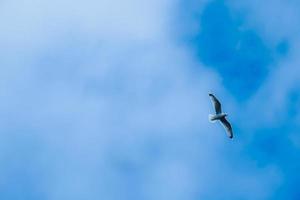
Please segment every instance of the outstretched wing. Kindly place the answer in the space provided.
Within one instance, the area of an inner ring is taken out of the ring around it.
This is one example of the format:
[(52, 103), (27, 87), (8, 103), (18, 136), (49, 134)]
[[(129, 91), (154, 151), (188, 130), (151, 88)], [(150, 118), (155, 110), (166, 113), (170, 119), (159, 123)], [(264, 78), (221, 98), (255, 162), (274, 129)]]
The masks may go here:
[(229, 138), (233, 138), (233, 133), (231, 125), (226, 119), (225, 117), (222, 117), (220, 120), (226, 131), (227, 135)]
[(221, 105), (217, 98), (212, 94), (209, 94), (210, 97), (216, 112), (216, 114), (220, 114), (222, 112), (221, 109)]

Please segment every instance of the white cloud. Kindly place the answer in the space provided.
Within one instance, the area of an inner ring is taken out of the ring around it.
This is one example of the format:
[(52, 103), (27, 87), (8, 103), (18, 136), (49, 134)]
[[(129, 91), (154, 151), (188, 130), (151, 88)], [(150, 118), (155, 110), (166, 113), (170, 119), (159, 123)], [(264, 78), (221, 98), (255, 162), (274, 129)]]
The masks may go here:
[[(187, 49), (176, 45), (171, 33), (173, 10), (176, 4), (170, 1), (94, 1), (90, 0), (83, 3), (79, 1), (22, 1), (6, 1), (2, 3), (0, 18), (1, 26), (0, 41), (3, 58), (1, 62), (1, 123), (1, 161), (7, 163), (3, 168), (11, 176), (18, 180), (18, 173), (26, 173), (34, 183), (25, 193), (34, 193), (39, 190), (50, 199), (142, 199), (190, 199), (200, 196), (214, 196), (220, 181), (229, 180), (232, 174), (235, 178), (235, 184), (249, 179), (249, 175), (231, 170), (222, 171), (228, 162), (221, 151), (227, 141), (222, 127), (214, 126), (207, 122), (207, 114), (212, 110), (207, 94), (208, 90), (219, 91), (221, 96), (225, 96), (218, 77), (212, 72), (207, 70), (192, 57)], [(273, 187), (272, 174), (260, 174), (260, 169), (254, 169), (257, 173), (257, 179), (249, 183), (250, 188), (268, 190)], [(19, 158), (25, 155), (27, 159), (22, 160), (20, 169), (7, 170), (15, 167), (15, 163), (8, 161), (7, 156)], [(236, 155), (239, 149), (226, 152)], [(241, 197), (247, 196), (249, 191), (241, 192)], [(14, 187), (2, 182), (3, 188)], [(224, 186), (225, 192), (232, 184)], [(16, 142), (15, 137), (25, 139)], [(29, 156), (32, 152), (36, 153), (34, 157)], [(262, 199), (257, 193), (257, 199)], [(29, 147), (32, 143), (37, 146)], [(225, 180), (221, 175), (225, 173)]]

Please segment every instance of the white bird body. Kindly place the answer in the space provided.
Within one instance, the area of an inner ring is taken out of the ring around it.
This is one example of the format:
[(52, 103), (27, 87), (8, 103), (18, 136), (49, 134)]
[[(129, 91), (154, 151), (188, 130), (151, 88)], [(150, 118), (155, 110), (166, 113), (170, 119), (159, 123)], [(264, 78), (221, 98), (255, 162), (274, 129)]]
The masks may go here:
[(216, 114), (215, 115), (209, 114), (209, 121), (211, 122), (215, 122), (215, 121), (219, 120), (225, 129), (228, 137), (231, 138), (233, 138), (233, 133), (232, 128), (229, 122), (228, 122), (226, 118), (227, 114), (222, 112), (221, 107), (221, 105), (217, 98), (212, 94), (209, 94), (209, 95), (211, 98), (211, 100), (215, 109)]
[(223, 113), (219, 113), (221, 114), (216, 114), (214, 115), (210, 114), (209, 116), (209, 120), (212, 121), (220, 120), (222, 118), (227, 116), (227, 114)]

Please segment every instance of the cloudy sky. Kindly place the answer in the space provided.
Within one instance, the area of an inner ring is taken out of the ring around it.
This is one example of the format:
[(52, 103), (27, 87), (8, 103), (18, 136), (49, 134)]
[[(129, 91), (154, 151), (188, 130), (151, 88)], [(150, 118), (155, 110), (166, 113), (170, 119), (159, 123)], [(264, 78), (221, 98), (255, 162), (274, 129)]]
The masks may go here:
[[(19, 200), (163, 200), (276, 199), (299, 199), (300, 169), (300, 52), (300, 24), (299, 1), (261, 0), (96, 0), (48, 0), (42, 1), (2, 0), (0, 6), (0, 199)], [(234, 140), (228, 140), (221, 125), (208, 123), (208, 114), (214, 112), (207, 93), (212, 92), (222, 101), (224, 110), (228, 113), (235, 132)]]

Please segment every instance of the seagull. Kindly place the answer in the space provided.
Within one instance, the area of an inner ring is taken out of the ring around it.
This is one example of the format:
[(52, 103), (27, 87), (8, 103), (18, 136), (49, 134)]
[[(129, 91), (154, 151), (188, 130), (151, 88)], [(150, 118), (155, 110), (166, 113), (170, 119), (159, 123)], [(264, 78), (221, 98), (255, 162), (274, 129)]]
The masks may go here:
[(228, 137), (231, 139), (233, 138), (233, 133), (231, 125), (227, 120), (225, 117), (228, 115), (226, 113), (222, 113), (221, 106), (220, 102), (219, 101), (213, 94), (209, 93), (209, 95), (211, 99), (213, 105), (215, 109), (216, 114), (215, 115), (209, 114), (209, 120), (210, 122), (214, 122), (216, 120), (220, 120), (221, 123), (225, 129)]

